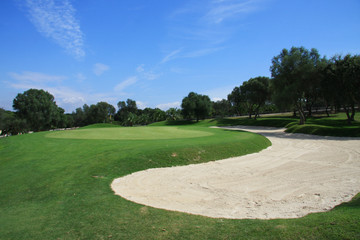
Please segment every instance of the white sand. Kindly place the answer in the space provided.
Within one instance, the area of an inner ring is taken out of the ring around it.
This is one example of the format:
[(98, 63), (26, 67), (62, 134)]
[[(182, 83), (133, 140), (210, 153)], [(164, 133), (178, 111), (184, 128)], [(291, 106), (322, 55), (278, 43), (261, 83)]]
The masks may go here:
[(360, 190), (360, 138), (348, 138), (324, 137), (301, 134), (287, 134), (281, 129), (258, 127), (246, 127), (240, 126), (231, 129), (241, 129), (261, 134), (265, 136), (272, 142), (272, 146), (258, 153), (208, 163), (168, 168), (150, 169), (119, 178), (114, 180), (111, 186), (115, 193), (131, 201), (152, 207), (183, 212), (217, 218), (252, 219), (292, 218), (301, 217), (312, 212), (321, 212), (329, 210), (343, 202), (351, 200)]

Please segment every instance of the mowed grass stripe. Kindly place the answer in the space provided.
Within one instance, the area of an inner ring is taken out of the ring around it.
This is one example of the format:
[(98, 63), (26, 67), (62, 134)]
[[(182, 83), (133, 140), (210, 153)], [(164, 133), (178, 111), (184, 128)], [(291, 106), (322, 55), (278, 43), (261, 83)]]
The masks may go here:
[(213, 135), (213, 133), (205, 131), (194, 130), (186, 129), (175, 127), (144, 127), (122, 128), (102, 128), (82, 129), (67, 131), (62, 131), (52, 132), (46, 135), (46, 137), (53, 138), (85, 139), (91, 139), (124, 140), (150, 140), (171, 139), (194, 138), (199, 137), (203, 137)]

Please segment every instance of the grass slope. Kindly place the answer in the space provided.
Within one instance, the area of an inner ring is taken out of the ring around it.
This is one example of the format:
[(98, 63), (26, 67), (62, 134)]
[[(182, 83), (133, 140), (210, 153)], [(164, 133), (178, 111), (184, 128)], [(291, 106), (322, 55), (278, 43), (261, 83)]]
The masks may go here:
[(333, 115), (330, 117), (321, 116), (308, 118), (305, 125), (298, 125), (299, 119), (289, 116), (278, 116), (262, 117), (257, 119), (257, 120), (245, 118), (227, 118), (216, 121), (216, 125), (220, 126), (239, 125), (261, 126), (278, 127), (287, 127), (286, 132), (293, 133), (301, 133), (328, 136), (355, 137), (360, 137), (360, 113), (358, 112), (355, 116), (355, 120), (352, 125), (348, 125), (345, 114), (343, 113)]
[[(193, 124), (175, 127), (181, 131), (203, 132), (211, 135), (205, 136), (156, 140), (92, 139), (49, 138), (47, 132), (16, 136), (0, 140), (0, 239), (360, 239), (360, 196), (355, 197), (350, 203), (342, 204), (330, 212), (311, 214), (303, 218), (286, 220), (238, 220), (216, 219), (157, 209), (133, 203), (114, 195), (109, 186), (114, 178), (149, 168), (170, 166), (204, 162), (254, 152), (269, 146), (269, 141), (263, 137), (255, 134), (217, 129), (209, 129), (208, 125), (219, 124), (215, 121), (209, 120)], [(94, 131), (102, 131), (91, 126)], [(158, 123), (157, 125), (166, 125), (166, 123)]]

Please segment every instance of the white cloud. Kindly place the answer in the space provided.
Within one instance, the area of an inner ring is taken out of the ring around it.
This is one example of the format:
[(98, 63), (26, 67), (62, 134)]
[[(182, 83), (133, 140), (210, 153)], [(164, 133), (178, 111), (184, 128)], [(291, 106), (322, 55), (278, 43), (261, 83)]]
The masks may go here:
[(64, 76), (49, 75), (37, 72), (31, 72), (25, 71), (20, 74), (11, 72), (9, 75), (12, 79), (23, 82), (34, 82), (38, 83), (53, 82), (59, 82), (67, 78)]
[(144, 78), (148, 80), (154, 80), (159, 78), (162, 74), (157, 74), (151, 71), (147, 72), (146, 71), (143, 75)]
[(136, 69), (136, 71), (140, 73), (143, 72), (144, 72), (144, 64), (139, 65)]
[(178, 49), (173, 51), (167, 55), (162, 59), (161, 63), (165, 63), (169, 61), (177, 58), (176, 55), (178, 55), (182, 50), (183, 49)]
[(147, 108), (147, 103), (145, 102), (140, 101), (136, 101), (136, 104), (139, 109), (143, 109)]
[(227, 99), (227, 95), (231, 93), (234, 87), (235, 86), (224, 86), (226, 87), (221, 87), (208, 90), (201, 93), (201, 94), (208, 95), (212, 101), (216, 101), (224, 99)]
[(233, 18), (238, 16), (241, 14), (245, 14), (256, 11), (259, 8), (254, 4), (258, 1), (255, 0), (241, 1), (240, 2), (236, 0), (229, 0), (227, 1), (213, 1), (212, 5), (210, 9), (204, 17), (204, 19), (210, 23), (214, 23), (217, 24), (221, 23), (225, 20)]
[(76, 58), (80, 59), (85, 56), (85, 52), (83, 48), (84, 36), (80, 28), (80, 25), (75, 16), (76, 11), (71, 4), (69, 0), (58, 1), (52, 0), (44, 0), (40, 1), (36, 0), (26, 0), (25, 2), (29, 15), (28, 14), (30, 21), (34, 24), (38, 31), (46, 37), (52, 39), (59, 45)]
[(137, 78), (136, 76), (132, 76), (134, 77), (130, 77), (122, 82), (116, 85), (114, 88), (115, 91), (120, 92), (127, 87), (136, 83), (138, 79)]
[(82, 82), (87, 79), (86, 76), (81, 73), (79, 73), (75, 75), (76, 78), (78, 82)]
[(217, 47), (215, 48), (210, 48), (202, 49), (187, 53), (182, 57), (185, 58), (193, 58), (200, 57), (211, 54), (215, 52), (219, 51), (223, 49), (223, 47)]
[(156, 108), (158, 108), (165, 111), (169, 109), (170, 108), (180, 108), (181, 104), (179, 101), (175, 101), (177, 102), (166, 103), (157, 105)]
[(109, 70), (110, 68), (110, 67), (104, 64), (100, 63), (96, 63), (95, 65), (94, 63), (93, 71), (95, 75), (99, 76), (103, 74), (104, 72)]

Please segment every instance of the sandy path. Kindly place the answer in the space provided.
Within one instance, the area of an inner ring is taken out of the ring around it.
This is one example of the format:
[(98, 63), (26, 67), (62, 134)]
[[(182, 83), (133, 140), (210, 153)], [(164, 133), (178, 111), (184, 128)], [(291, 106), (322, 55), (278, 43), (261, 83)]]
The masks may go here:
[(319, 212), (326, 211), (343, 202), (348, 201), (360, 191), (360, 139), (352, 138), (346, 138), (324, 137), (300, 134), (287, 134), (281, 129), (258, 127), (246, 127), (240, 126), (231, 129), (242, 129), (264, 135), (272, 142), (272, 146), (258, 153), (207, 163), (178, 167), (151, 169), (139, 172), (114, 180), (111, 186), (115, 193), (131, 201), (158, 208), (183, 212), (211, 217), (232, 218), (240, 219), (247, 218), (269, 219), (274, 218), (297, 218), (312, 212)]

